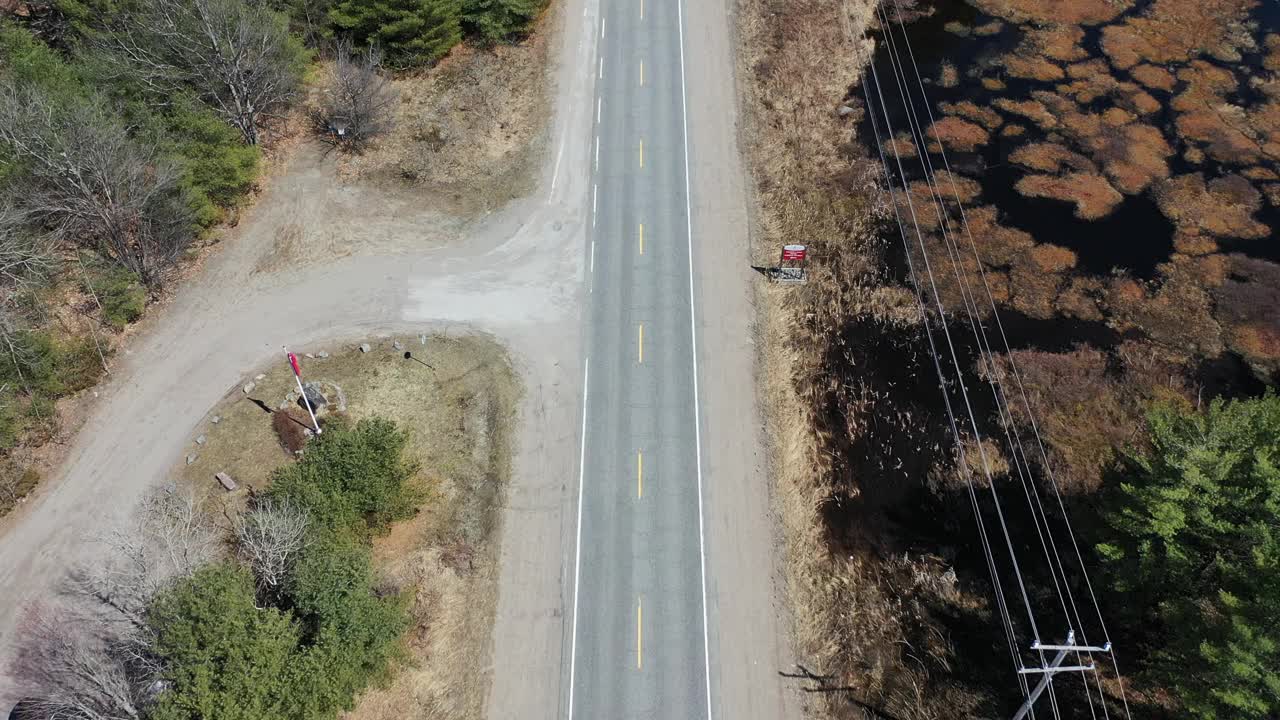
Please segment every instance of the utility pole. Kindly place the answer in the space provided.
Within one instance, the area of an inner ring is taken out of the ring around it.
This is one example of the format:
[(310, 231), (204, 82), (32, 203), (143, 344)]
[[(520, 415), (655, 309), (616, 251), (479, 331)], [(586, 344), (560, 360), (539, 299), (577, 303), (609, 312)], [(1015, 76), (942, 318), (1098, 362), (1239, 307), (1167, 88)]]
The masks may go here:
[(1109, 641), (1102, 646), (1085, 646), (1075, 645), (1074, 630), (1069, 628), (1065, 643), (1061, 645), (1051, 645), (1041, 644), (1037, 639), (1030, 648), (1035, 652), (1048, 651), (1058, 651), (1052, 662), (1039, 668), (1022, 668), (1017, 672), (1023, 675), (1042, 674), (1040, 680), (1013, 718), (1013, 720), (1023, 720), (1031, 711), (1037, 699), (1051, 683), (1054, 675), (1064, 672), (1086, 672), (1094, 670), (1095, 664), (1091, 662), (1087, 665), (1079, 666), (1063, 666), (1062, 664), (1069, 652), (1103, 652), (1110, 652), (1111, 646)]

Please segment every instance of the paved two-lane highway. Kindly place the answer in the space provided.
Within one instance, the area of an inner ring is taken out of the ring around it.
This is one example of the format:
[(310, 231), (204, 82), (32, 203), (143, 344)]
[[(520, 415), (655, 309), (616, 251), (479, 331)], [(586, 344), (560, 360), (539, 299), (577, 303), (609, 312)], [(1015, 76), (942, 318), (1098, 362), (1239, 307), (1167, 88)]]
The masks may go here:
[(683, 52), (684, 18), (680, 0), (602, 0), (599, 27), (595, 135), (593, 139), (593, 199), (586, 337), (587, 371), (568, 706), (570, 719), (707, 718), (711, 716), (700, 443)]

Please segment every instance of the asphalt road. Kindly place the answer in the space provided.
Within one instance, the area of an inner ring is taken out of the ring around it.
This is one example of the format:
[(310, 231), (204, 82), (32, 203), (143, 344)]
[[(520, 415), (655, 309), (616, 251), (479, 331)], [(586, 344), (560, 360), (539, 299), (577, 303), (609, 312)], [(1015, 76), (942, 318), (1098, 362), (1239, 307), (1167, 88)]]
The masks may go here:
[(593, 208), (585, 346), (587, 370), (572, 639), (570, 718), (703, 718), (711, 716), (701, 465), (701, 432), (699, 423), (683, 54), (683, 10), (679, 0), (601, 0), (597, 66), (597, 118), (593, 140)]

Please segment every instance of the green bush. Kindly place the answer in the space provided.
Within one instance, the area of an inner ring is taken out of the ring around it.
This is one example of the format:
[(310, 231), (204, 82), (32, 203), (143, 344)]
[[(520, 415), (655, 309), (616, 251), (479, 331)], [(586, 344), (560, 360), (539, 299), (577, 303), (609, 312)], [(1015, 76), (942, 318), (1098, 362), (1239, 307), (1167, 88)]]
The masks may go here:
[(401, 652), (400, 638), (409, 626), (406, 601), (399, 597), (379, 598), (375, 592), (370, 550), (366, 544), (348, 534), (336, 534), (321, 531), (294, 566), (286, 592), (294, 610), (306, 629), (309, 643), (307, 658), (315, 675), (324, 679), (313, 691), (315, 709), (340, 707), (350, 708), (357, 693), (375, 679), (385, 674), (390, 664)]
[(1097, 546), (1115, 584), (1124, 594), (1132, 625), (1147, 628), (1153, 639), (1147, 675), (1173, 689), (1186, 710), (1194, 717), (1258, 719), (1280, 717), (1280, 531), (1280, 398), (1270, 395), (1260, 399), (1214, 403), (1203, 413), (1160, 406), (1148, 414), (1151, 451), (1127, 455), (1124, 478), (1108, 506), (1109, 540)]
[(0, 22), (0, 70), (17, 84), (29, 83), (37, 85), (49, 95), (59, 100), (88, 97), (89, 89), (74, 67), (66, 62), (58, 53), (34, 37), (26, 30), (6, 22)]
[(23, 390), (29, 387), (33, 395), (54, 399), (92, 386), (104, 372), (92, 338), (75, 338), (57, 339), (47, 331), (18, 331), (13, 336), (14, 352), (0, 354), (0, 384)]
[(171, 153), (183, 171), (183, 185), (189, 191), (198, 224), (207, 228), (222, 220), (224, 210), (235, 206), (252, 189), (257, 177), (260, 149), (243, 143), (239, 132), (194, 100), (182, 99), (174, 104), (164, 118), (168, 140), (165, 146)]
[(279, 468), (272, 476), (270, 496), (288, 500), (308, 510), (314, 523), (336, 531), (350, 531), (366, 537), (370, 532), (383, 532), (393, 521), (411, 516), (422, 497), (421, 490), (411, 482), (418, 470), (418, 466), (403, 456), (409, 436), (389, 420), (378, 418), (363, 419), (353, 427), (341, 421), (331, 421), (311, 443), (299, 462)]
[(16, 446), (21, 438), (26, 426), (26, 420), (16, 386), (8, 385), (0, 389), (0, 451), (9, 450)]
[(547, 0), (464, 0), (462, 14), (463, 26), (468, 35), (479, 38), (485, 42), (494, 43), (512, 40), (527, 33), (532, 23), (546, 6)]
[(230, 564), (217, 564), (202, 569), (154, 599), (148, 610), (148, 622), (155, 635), (155, 650), (164, 664), (164, 678), (170, 684), (147, 714), (150, 720), (254, 720), (301, 717), (295, 712), (311, 681), (297, 675), (302, 666), (297, 661), (301, 631), (289, 612), (270, 607), (257, 607), (252, 576), (248, 571)]
[(378, 45), (386, 52), (388, 65), (403, 67), (433, 63), (442, 57), (462, 39), (462, 0), (339, 0), (329, 11), (329, 21), (337, 31), (349, 36), (356, 46)]
[(122, 267), (91, 261), (85, 264), (88, 281), (82, 283), (83, 289), (94, 294), (102, 306), (103, 320), (118, 330), (139, 319), (145, 309), (146, 297), (145, 289), (133, 273)]

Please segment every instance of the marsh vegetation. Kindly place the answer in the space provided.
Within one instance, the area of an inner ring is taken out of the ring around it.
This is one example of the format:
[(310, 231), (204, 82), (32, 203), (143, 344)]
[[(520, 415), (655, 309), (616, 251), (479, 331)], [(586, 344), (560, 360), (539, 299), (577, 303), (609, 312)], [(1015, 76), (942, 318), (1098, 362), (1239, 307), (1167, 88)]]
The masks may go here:
[[(1221, 519), (1222, 504), (1202, 502), (1213, 491), (1190, 481), (1199, 473), (1172, 451), (1198, 437), (1208, 458), (1273, 453), (1276, 439), (1262, 395), (1280, 379), (1280, 264), (1272, 239), (1280, 225), (1280, 178), (1275, 169), (1280, 101), (1280, 12), (1253, 0), (885, 1), (905, 68), (887, 53), (888, 40), (873, 2), (757, 2), (743, 19), (752, 115), (749, 146), (763, 214), (757, 247), (762, 259), (784, 241), (813, 247), (812, 283), (802, 290), (764, 290), (766, 357), (780, 499), (788, 534), (789, 584), (801, 651), (813, 671), (814, 702), (834, 717), (946, 717), (1006, 714), (1023, 696), (1012, 679), (992, 587), (962, 477), (988, 482), (973, 466), (981, 454), (995, 484), (1022, 495), (1017, 476), (1029, 469), (1043, 491), (1060, 490), (1121, 655), (1127, 685), (1108, 679), (1092, 691), (1118, 713), (1126, 697), (1134, 717), (1274, 717), (1274, 633), (1274, 590), (1243, 584), (1218, 597), (1189, 582), (1186, 599), (1139, 591), (1121, 578), (1134, 571), (1102, 550), (1150, 532), (1167, 533), (1161, 563), (1190, 547), (1195, 578), (1249, 556), (1265, 564), (1276, 550), (1237, 524), (1215, 559), (1192, 526), (1124, 522), (1166, 511)], [(1016, 369), (1027, 403), (977, 398), (973, 407), (984, 441), (950, 430), (922, 316), (951, 330), (965, 385), (976, 390)], [(877, 72), (886, 95), (917, 82), (911, 62), (918, 63), (920, 84), (909, 106), (893, 95), (877, 141), (860, 78)], [(1260, 502), (1280, 495), (1274, 478), (1214, 460), (1212, 474)], [(934, 277), (945, 317), (918, 308), (910, 273), (927, 257), (946, 267)], [(1231, 654), (1235, 674), (1178, 678), (1169, 668), (1224, 661)], [(987, 360), (964, 310), (1007, 339)], [(1024, 568), (1033, 600), (1051, 599), (1053, 573)], [(1010, 517), (1018, 552), (1036, 551), (1037, 525)], [(1064, 716), (1090, 715), (1078, 684), (1060, 689)], [(1011, 455), (990, 437), (1036, 441), (1044, 438), (1044, 454)], [(903, 191), (885, 195), (880, 152)], [(1243, 627), (1250, 635), (1226, 653), (1218, 643)], [(935, 167), (939, 199), (920, 170), (926, 161)], [(1181, 501), (1159, 505), (1160, 484)], [(909, 222), (905, 247), (894, 216)], [(1077, 573), (1067, 591), (1087, 591)]]

